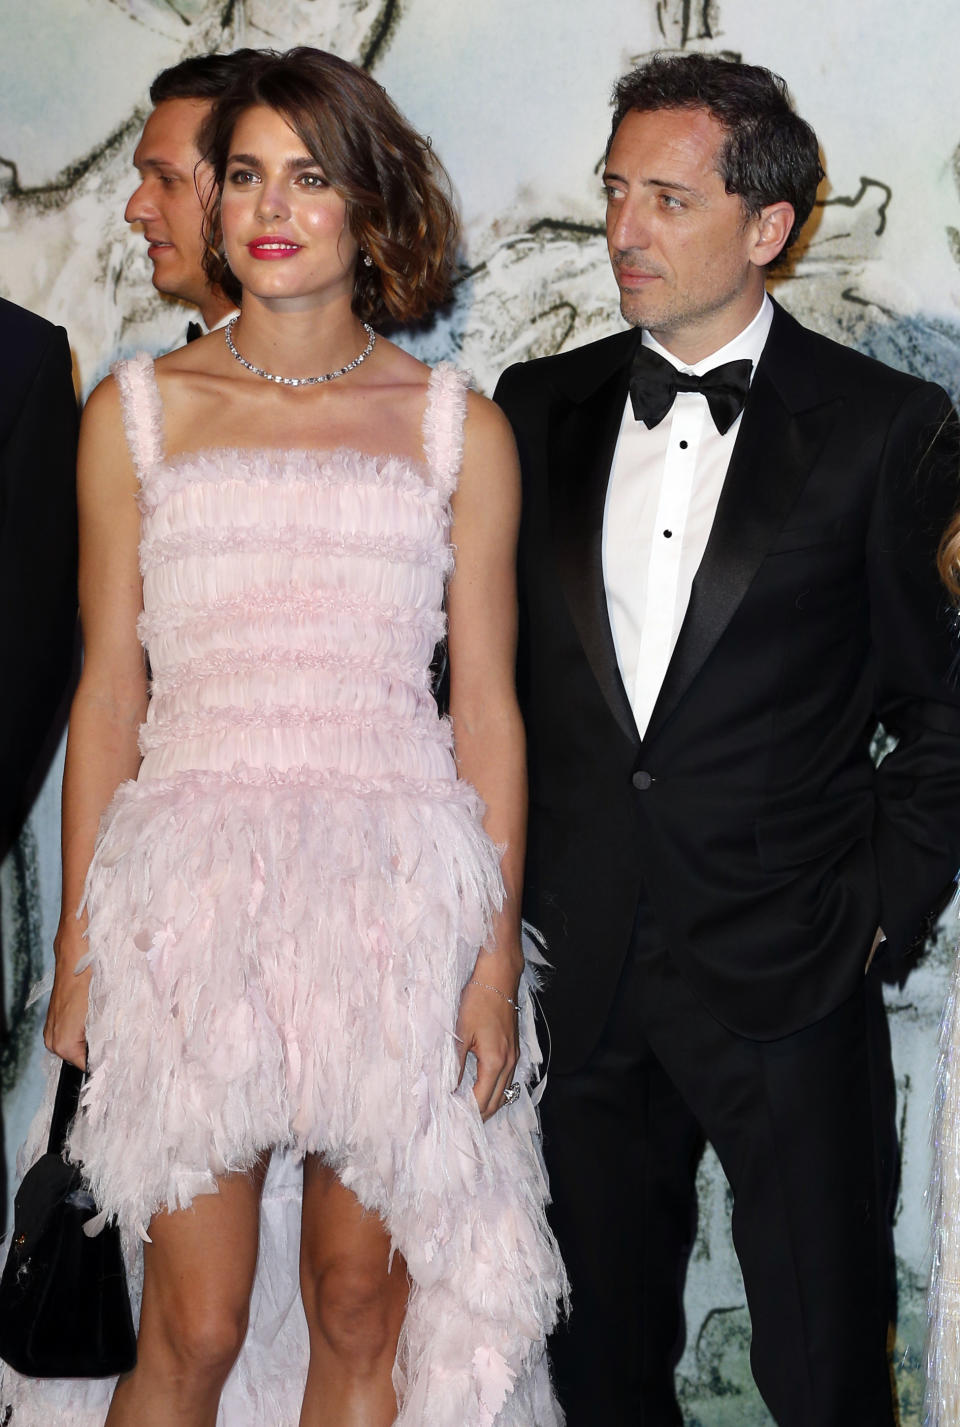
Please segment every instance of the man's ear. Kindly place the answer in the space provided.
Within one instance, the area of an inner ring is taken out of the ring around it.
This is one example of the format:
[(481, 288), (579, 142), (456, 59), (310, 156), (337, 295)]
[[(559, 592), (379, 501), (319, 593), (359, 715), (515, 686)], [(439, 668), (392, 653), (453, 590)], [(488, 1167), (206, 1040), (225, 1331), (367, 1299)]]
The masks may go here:
[(762, 207), (755, 221), (757, 236), (749, 259), (757, 266), (766, 266), (776, 258), (783, 248), (791, 232), (795, 218), (794, 207), (788, 202), (782, 201)]

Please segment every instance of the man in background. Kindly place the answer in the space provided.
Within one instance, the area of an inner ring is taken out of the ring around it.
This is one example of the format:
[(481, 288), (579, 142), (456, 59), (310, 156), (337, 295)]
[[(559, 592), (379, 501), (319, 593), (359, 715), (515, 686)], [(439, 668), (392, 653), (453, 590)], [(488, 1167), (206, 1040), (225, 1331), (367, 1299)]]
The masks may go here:
[(185, 335), (185, 341), (224, 325), (237, 310), (237, 304), (218, 286), (210, 283), (203, 269), (205, 211), (213, 193), (212, 170), (200, 154), (199, 135), (214, 103), (257, 51), (243, 48), (231, 54), (213, 54), (191, 57), (161, 72), (150, 86), (150, 98), (154, 107), (145, 124), (133, 160), (141, 181), (127, 203), (124, 216), (128, 223), (141, 225), (154, 270), (153, 283), (159, 292), (197, 308), (202, 324), (192, 320)]
[[(40, 751), (51, 736), (51, 721), (65, 689), (71, 667), (76, 619), (76, 537), (75, 470), (77, 411), (66, 332), (41, 318), (0, 298), (0, 590), (2, 594), (2, 633), (0, 637), (5, 694), (0, 703), (0, 857), (11, 845), (21, 824)], [(233, 54), (192, 57), (158, 75), (149, 89), (153, 106), (133, 159), (142, 180), (126, 206), (126, 219), (143, 225), (158, 291), (196, 307), (207, 329), (222, 324), (236, 309), (228, 295), (208, 282), (202, 266), (204, 205), (211, 192), (211, 174), (198, 149), (199, 132), (214, 102), (255, 52), (241, 49)]]
[[(77, 606), (77, 532), (75, 474), (78, 415), (69, 345), (65, 330), (6, 300), (0, 298), (0, 681), (0, 863), (10, 854), (55, 749), (66, 717), (66, 695), (74, 666)], [(17, 957), (15, 948), (2, 948), (4, 965), (0, 999), (0, 1063), (5, 1089), (18, 1050), (15, 1029), (38, 969), (28, 954)], [(0, 1148), (0, 1233), (5, 1229), (7, 1186), (5, 1158)], [(5, 1130), (0, 1108), (0, 1146)]]
[(69, 346), (65, 329), (0, 298), (0, 663), (4, 692), (0, 704), (0, 860), (14, 842), (41, 772), (37, 764), (44, 749), (52, 747), (53, 723), (72, 669), (77, 607), (75, 465), (78, 417)]

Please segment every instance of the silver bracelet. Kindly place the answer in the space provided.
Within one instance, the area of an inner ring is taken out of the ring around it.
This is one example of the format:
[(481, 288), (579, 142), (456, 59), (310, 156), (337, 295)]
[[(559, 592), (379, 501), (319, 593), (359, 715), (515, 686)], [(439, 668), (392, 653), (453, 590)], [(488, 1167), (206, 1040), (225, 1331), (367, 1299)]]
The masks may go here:
[(519, 1015), (520, 1011), (520, 1007), (517, 1001), (512, 998), (498, 988), (475, 979), (471, 979), (466, 986), (475, 986), (490, 991), (504, 999), (515, 1011)]

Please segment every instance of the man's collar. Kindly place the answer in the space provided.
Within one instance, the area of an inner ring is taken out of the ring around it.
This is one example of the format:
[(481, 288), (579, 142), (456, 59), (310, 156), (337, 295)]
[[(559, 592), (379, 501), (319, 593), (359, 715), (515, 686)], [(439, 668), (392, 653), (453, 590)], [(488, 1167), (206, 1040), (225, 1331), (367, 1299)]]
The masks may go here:
[(221, 330), (234, 318), (238, 317), (240, 312), (240, 308), (234, 308), (228, 312), (211, 327), (207, 326), (198, 310), (196, 320), (201, 329), (202, 335), (207, 335), (211, 332)]
[(764, 294), (759, 310), (744, 329), (723, 346), (707, 356), (692, 364), (685, 363), (663, 346), (645, 328), (642, 333), (642, 344), (654, 351), (670, 363), (673, 367), (699, 376), (716, 367), (735, 360), (750, 359), (755, 371), (769, 334), (774, 314), (774, 306), (768, 294)]

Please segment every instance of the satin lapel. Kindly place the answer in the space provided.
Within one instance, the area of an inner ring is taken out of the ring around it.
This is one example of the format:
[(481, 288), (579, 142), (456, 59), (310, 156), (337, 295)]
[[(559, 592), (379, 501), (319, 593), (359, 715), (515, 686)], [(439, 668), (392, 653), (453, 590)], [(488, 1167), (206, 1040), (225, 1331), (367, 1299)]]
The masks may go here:
[(812, 409), (792, 414), (761, 364), (756, 373), (704, 556), (695, 578), (686, 615), (644, 738), (648, 744), (680, 701), (735, 614), (768, 549), (798, 497), (836, 415), (835, 403), (819, 404)]
[(602, 566), (602, 532), (606, 491), (628, 388), (629, 361), (584, 400), (568, 406), (551, 433), (549, 454), (551, 519), (554, 553), (569, 607), (592, 671), (619, 725), (632, 742), (639, 743), (637, 728), (618, 666), (607, 609)]

